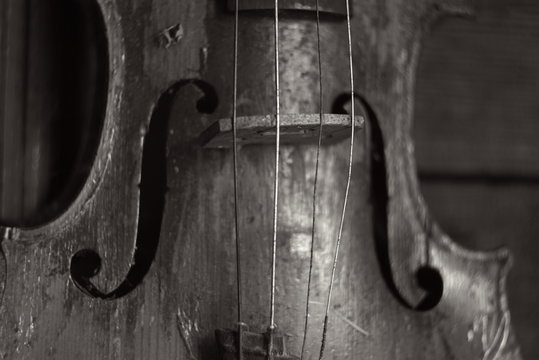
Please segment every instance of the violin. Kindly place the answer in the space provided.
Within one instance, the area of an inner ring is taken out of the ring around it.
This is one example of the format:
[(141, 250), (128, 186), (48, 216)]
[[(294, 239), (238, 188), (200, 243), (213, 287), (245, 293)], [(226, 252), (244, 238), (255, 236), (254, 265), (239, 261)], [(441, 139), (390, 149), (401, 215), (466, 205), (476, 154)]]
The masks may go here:
[(88, 178), (71, 204), (52, 221), (33, 227), (2, 226), (0, 358), (11, 359), (434, 359), (520, 360), (521, 356), (512, 329), (504, 286), (511, 259), (506, 249), (488, 253), (467, 250), (454, 243), (431, 218), (419, 190), (411, 134), (415, 74), (422, 36), (439, 16), (472, 14), (472, 0), (392, 0), (387, 2), (352, 0), (196, 0), (95, 0), (106, 44), (107, 90), (99, 140)]

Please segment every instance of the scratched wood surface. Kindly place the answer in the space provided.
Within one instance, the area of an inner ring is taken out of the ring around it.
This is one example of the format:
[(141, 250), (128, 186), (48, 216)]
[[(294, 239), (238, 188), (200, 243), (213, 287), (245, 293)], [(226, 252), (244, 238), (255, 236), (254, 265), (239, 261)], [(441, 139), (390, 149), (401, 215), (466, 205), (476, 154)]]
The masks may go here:
[[(101, 141), (89, 178), (76, 200), (55, 221), (33, 229), (3, 227), (4, 290), (0, 312), (0, 356), (9, 359), (215, 359), (214, 329), (234, 326), (235, 318), (231, 153), (197, 147), (197, 136), (216, 118), (230, 116), (232, 18), (214, 1), (188, 2), (160, 0), (121, 1), (99, 0), (109, 42), (109, 88)], [(338, 359), (520, 359), (506, 303), (505, 281), (509, 260), (506, 250), (489, 253), (468, 251), (456, 245), (432, 221), (419, 194), (410, 135), (415, 71), (421, 38), (431, 21), (443, 13), (469, 13), (467, 1), (393, 1), (385, 3), (355, 1), (353, 24), (356, 85), (370, 127), (357, 134), (351, 198), (332, 309), (326, 354)], [(277, 288), (277, 324), (289, 338), (291, 353), (298, 354), (300, 345), (310, 227), (314, 146), (283, 147)], [(242, 241), (246, 321), (255, 331), (264, 331), (268, 323), (269, 262), (273, 159), (272, 147), (244, 147), (240, 157), (240, 234)], [(328, 283), (330, 261), (346, 177), (347, 141), (323, 148), (312, 313), (307, 358), (315, 357), (319, 346), (323, 301)], [(315, 31), (313, 16), (299, 12), (283, 16), (281, 30), (283, 111), (287, 113), (313, 113), (318, 109)], [(247, 116), (272, 113), (272, 18), (255, 12), (240, 21), (240, 115)], [(346, 34), (343, 19), (330, 18), (323, 22), (324, 108), (338, 111), (334, 104), (348, 90)], [(420, 267), (439, 272), (444, 288), (436, 308), (418, 312), (426, 297), (437, 295), (415, 275)]]
[(430, 208), (443, 228), (463, 245), (476, 250), (492, 249), (502, 246), (508, 246), (514, 257), (514, 264), (509, 274), (507, 284), (509, 305), (517, 339), (521, 347), (523, 359), (533, 359), (537, 357), (537, 319), (539, 314), (536, 308), (538, 301), (538, 292), (535, 286), (538, 280), (537, 267), (537, 258), (539, 251), (534, 243), (539, 235), (536, 215), (539, 201), (537, 185), (526, 183), (491, 183), (480, 181), (472, 181), (455, 183), (450, 180), (439, 179), (435, 181), (423, 181), (422, 188)]
[(537, 160), (539, 125), (537, 99), (539, 78), (539, 2), (525, 0), (492, 0), (479, 2), (476, 17), (468, 19), (449, 18), (439, 22), (424, 41), (418, 69), (414, 134), (416, 154), (423, 192), (429, 207), (443, 228), (459, 243), (473, 249), (493, 249), (503, 245), (508, 247), (514, 255), (514, 263), (507, 282), (508, 298), (517, 339), (525, 359), (539, 359), (539, 347), (536, 340), (539, 329), (539, 300), (537, 262), (539, 254), (537, 226), (538, 189)]

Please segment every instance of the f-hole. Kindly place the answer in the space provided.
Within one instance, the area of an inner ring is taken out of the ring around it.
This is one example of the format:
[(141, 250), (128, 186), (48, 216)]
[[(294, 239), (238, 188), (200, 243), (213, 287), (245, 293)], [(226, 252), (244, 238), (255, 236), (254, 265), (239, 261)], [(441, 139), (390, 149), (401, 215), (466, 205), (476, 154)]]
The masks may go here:
[[(388, 199), (387, 175), (383, 133), (376, 115), (373, 109), (365, 99), (356, 94), (356, 102), (363, 111), (366, 119), (366, 128), (369, 135), (370, 153), (371, 189), (370, 201), (373, 211), (373, 227), (376, 250), (382, 276), (390, 291), (403, 306), (421, 312), (432, 310), (438, 305), (443, 295), (444, 286), (442, 277), (438, 270), (428, 264), (417, 269), (414, 275), (418, 286), (425, 291), (425, 295), (417, 305), (412, 306), (402, 297), (394, 282), (391, 267), (388, 246), (389, 242), (388, 231), (388, 213), (387, 209)], [(339, 96), (334, 103), (332, 113), (345, 114), (349, 112), (350, 102), (350, 94), (346, 93)]]
[(218, 105), (218, 97), (213, 87), (201, 80), (182, 80), (163, 93), (156, 106), (150, 122), (149, 128), (144, 140), (141, 171), (139, 214), (137, 229), (136, 247), (131, 267), (122, 283), (114, 291), (106, 292), (99, 289), (91, 282), (91, 278), (99, 273), (102, 262), (98, 253), (92, 249), (83, 249), (75, 253), (71, 260), (70, 272), (72, 280), (79, 289), (88, 296), (108, 300), (113, 300), (124, 296), (136, 288), (142, 281), (150, 269), (156, 255), (165, 205), (165, 200), (167, 189), (167, 143), (169, 119), (173, 116), (172, 111), (176, 94), (182, 87), (189, 86), (195, 87), (201, 95), (195, 105), (199, 113), (212, 113)]
[(108, 293), (103, 292), (93, 285), (90, 279), (99, 273), (101, 266), (101, 259), (98, 253), (91, 249), (83, 249), (73, 255), (70, 268), (71, 278), (79, 289), (86, 294), (92, 297), (111, 300), (124, 296), (136, 287), (142, 280), (151, 267), (157, 249), (165, 203), (165, 196), (167, 188), (166, 175), (166, 152), (168, 117), (160, 101), (151, 119), (148, 131), (144, 137), (141, 173), (141, 180), (139, 184), (139, 217), (137, 223), (136, 248), (131, 267), (126, 277), (119, 287)]

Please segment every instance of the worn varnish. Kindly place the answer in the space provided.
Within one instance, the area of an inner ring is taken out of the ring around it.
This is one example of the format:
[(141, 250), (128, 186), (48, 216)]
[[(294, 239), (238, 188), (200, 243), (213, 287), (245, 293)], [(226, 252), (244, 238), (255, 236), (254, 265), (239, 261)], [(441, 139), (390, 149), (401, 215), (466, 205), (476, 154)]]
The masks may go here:
[[(223, 1), (99, 0), (108, 36), (110, 74), (107, 109), (100, 144), (89, 178), (76, 200), (53, 222), (31, 229), (4, 227), (2, 245), (6, 266), (2, 282), (5, 287), (0, 313), (0, 354), (6, 359), (212, 359), (216, 357), (215, 329), (235, 326), (235, 276), (233, 236), (232, 157), (230, 151), (202, 149), (197, 138), (214, 121), (231, 115), (232, 43), (232, 18)], [(433, 19), (444, 14), (467, 14), (471, 4), (462, 0), (396, 0), (385, 2), (353, 1), (353, 40), (358, 101), (370, 126), (357, 135), (351, 197), (331, 315), (326, 356), (341, 359), (521, 359), (513, 334), (505, 294), (505, 280), (510, 260), (507, 251), (488, 253), (466, 251), (453, 243), (430, 219), (418, 190), (410, 133), (414, 78), (421, 37)], [(277, 285), (277, 325), (289, 338), (289, 352), (299, 354), (308, 262), (315, 147), (311, 145), (288, 145), (281, 150), (282, 168)], [(272, 146), (244, 146), (240, 152), (240, 232), (243, 254), (245, 319), (253, 330), (263, 332), (268, 324), (273, 152)], [(346, 179), (347, 141), (323, 147), (321, 156), (318, 233), (316, 241), (312, 317), (306, 358), (315, 357), (319, 347), (324, 299), (328, 284), (332, 251)], [(316, 114), (318, 107), (315, 22), (312, 10), (283, 13), (281, 28), (282, 113)], [(273, 94), (271, 15), (254, 11), (240, 16), (239, 115), (247, 116), (272, 114)], [(340, 14), (323, 18), (322, 43), (324, 110), (342, 113), (348, 91), (346, 25)]]
[(539, 236), (537, 224), (538, 192), (537, 162), (538, 106), (536, 94), (539, 90), (539, 49), (536, 45), (539, 39), (539, 2), (527, 0), (481, 0), (473, 18), (446, 18), (438, 22), (424, 40), (419, 61), (416, 89), (414, 128), (415, 153), (421, 185), (428, 207), (439, 224), (456, 242), (473, 249), (494, 249), (506, 244), (514, 256), (514, 265), (509, 274), (507, 285), (508, 298), (514, 329), (524, 359), (539, 359), (539, 345), (536, 340), (539, 329), (539, 290), (535, 285), (539, 280), (539, 275), (536, 270), (539, 248), (536, 240)]

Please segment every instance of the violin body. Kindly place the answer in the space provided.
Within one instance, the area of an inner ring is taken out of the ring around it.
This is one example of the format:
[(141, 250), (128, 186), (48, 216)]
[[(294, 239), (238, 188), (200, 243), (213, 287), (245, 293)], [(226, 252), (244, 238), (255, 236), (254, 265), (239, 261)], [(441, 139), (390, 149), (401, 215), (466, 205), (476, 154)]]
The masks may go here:
[[(103, 120), (101, 138), (90, 175), (76, 200), (56, 220), (35, 228), (3, 227), (1, 248), (5, 271), (0, 272), (3, 290), (0, 311), (0, 357), (7, 359), (217, 359), (216, 329), (236, 327), (236, 284), (232, 150), (204, 147), (199, 136), (216, 120), (232, 116), (233, 35), (234, 16), (227, 1), (137, 0), (97, 0), (106, 30), (109, 73), (106, 113)], [(471, 252), (456, 245), (430, 218), (419, 191), (410, 132), (413, 114), (414, 79), (422, 35), (438, 16), (471, 14), (472, 0), (420, 0), (352, 1), (352, 39), (357, 103), (365, 122), (356, 135), (351, 188), (327, 337), (326, 357), (338, 359), (448, 359), (519, 360), (520, 356), (511, 325), (504, 283), (511, 259), (505, 249), (490, 253)], [(276, 323), (287, 339), (289, 353), (299, 356), (302, 341), (310, 247), (316, 144), (291, 141), (282, 146), (277, 265)], [(253, 144), (239, 148), (239, 237), (241, 241), (244, 320), (252, 331), (263, 332), (268, 327), (274, 160), (275, 147), (270, 144)], [(321, 149), (310, 322), (305, 355), (307, 359), (318, 357), (332, 256), (347, 178), (348, 140), (325, 143)], [(313, 4), (303, 1), (301, 10), (283, 0), (280, 33), (282, 114), (317, 114), (319, 107), (316, 26)], [(273, 17), (264, 1), (240, 2), (238, 80), (238, 115), (255, 117), (274, 113)], [(345, 112), (349, 84), (346, 22), (340, 7), (329, 1), (323, 2), (321, 41), (323, 113)]]

